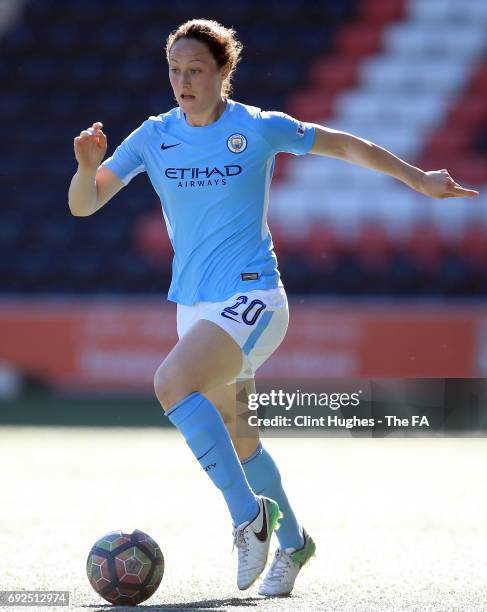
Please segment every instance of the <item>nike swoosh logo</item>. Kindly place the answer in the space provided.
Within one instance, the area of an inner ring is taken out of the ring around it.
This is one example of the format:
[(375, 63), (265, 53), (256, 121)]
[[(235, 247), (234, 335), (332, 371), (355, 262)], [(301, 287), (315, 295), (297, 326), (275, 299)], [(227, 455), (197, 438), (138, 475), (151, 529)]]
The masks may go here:
[(268, 535), (266, 509), (264, 501), (262, 506), (263, 510), (263, 522), (261, 530), (258, 532), (254, 532), (255, 535), (259, 541), (264, 542), (267, 540)]
[(178, 143), (170, 145), (165, 145), (163, 142), (161, 145), (161, 149), (164, 150), (180, 145), (182, 143)]

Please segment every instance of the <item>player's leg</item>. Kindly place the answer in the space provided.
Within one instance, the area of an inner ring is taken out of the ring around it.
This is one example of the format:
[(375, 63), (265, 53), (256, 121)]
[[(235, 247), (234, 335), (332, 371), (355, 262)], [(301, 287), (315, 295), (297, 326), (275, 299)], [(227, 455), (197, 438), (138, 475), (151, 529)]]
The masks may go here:
[(239, 551), (238, 587), (242, 589), (248, 588), (262, 572), (266, 564), (271, 536), (279, 518), (279, 509), (276, 502), (261, 496), (255, 496), (248, 483), (222, 418), (213, 404), (203, 393), (236, 377), (242, 366), (241, 349), (229, 334), (211, 321), (199, 320), (180, 340), (156, 372), (154, 383), (156, 395), (171, 421), (182, 433), (194, 455), (213, 482), (223, 493), (235, 526), (234, 535)]
[(213, 322), (202, 318), (194, 324), (191, 328), (176, 344), (159, 367), (155, 374), (154, 381), (156, 396), (166, 412), (190, 393), (196, 392), (204, 393), (235, 378), (242, 366), (242, 351), (233, 338), (223, 329)]
[(257, 500), (247, 482), (229, 435), (216, 407), (202, 394), (236, 376), (241, 368), (242, 359), (240, 347), (225, 331), (212, 322), (201, 319), (182, 337), (157, 370), (154, 381), (156, 395), (171, 422), (181, 431), (193, 453), (214, 484), (222, 491), (235, 525), (240, 524), (254, 517), (258, 511)]
[[(274, 560), (259, 589), (260, 595), (285, 595), (291, 592), (298, 574), (302, 568), (315, 552), (315, 545), (312, 539), (298, 522), (283, 487), (280, 472), (272, 457), (259, 440), (258, 428), (249, 427), (248, 420), (249, 411), (248, 404), (248, 395), (255, 392), (255, 383), (253, 377), (243, 381), (237, 381), (237, 385), (227, 385), (212, 391), (212, 396), (225, 419), (225, 423), (232, 437), (238, 455), (241, 460), (249, 483), (256, 494), (262, 494), (277, 501), (283, 514), (280, 527), (276, 533), (279, 540), (279, 547), (276, 552)], [(283, 332), (287, 326), (285, 311), (276, 312), (274, 324), (260, 340), (251, 347), (246, 356), (247, 373), (255, 373), (259, 366), (266, 361), (284, 337)]]
[(305, 564), (315, 553), (315, 543), (298, 521), (284, 489), (279, 468), (268, 451), (260, 442), (254, 453), (242, 461), (245, 474), (250, 485), (257, 494), (268, 496), (277, 501), (283, 515), (279, 528), (276, 533), (279, 543), (274, 559), (259, 588), (259, 594), (268, 596), (287, 595), (291, 593), (298, 573)]
[(255, 380), (252, 378), (243, 380), (238, 380), (234, 383), (220, 386), (206, 394), (220, 412), (231, 437), (238, 456), (241, 462), (248, 481), (255, 494), (261, 494), (277, 501), (283, 516), (276, 534), (282, 549), (290, 548), (299, 549), (304, 545), (303, 529), (297, 519), (288, 499), (283, 486), (280, 472), (274, 460), (260, 440), (258, 428), (250, 426), (247, 419), (248, 413), (248, 395), (256, 392)]
[(240, 461), (244, 460), (253, 454), (257, 449), (259, 442), (259, 431), (258, 427), (249, 425), (247, 420), (248, 412), (248, 394), (255, 392), (255, 383), (253, 378), (248, 379), (239, 379), (229, 384), (219, 386), (204, 394), (213, 403), (220, 413), (227, 428)]
[(248, 425), (248, 395), (255, 392), (255, 379), (247, 379), (213, 389), (207, 395), (219, 411), (229, 432), (238, 456), (242, 463), (248, 482), (256, 494), (276, 500), (283, 514), (277, 534), (279, 545), (272, 564), (259, 588), (259, 594), (268, 596), (285, 595), (291, 593), (298, 574), (315, 552), (315, 544), (304, 528), (298, 522), (283, 487), (279, 470), (272, 457), (259, 440), (259, 428)]

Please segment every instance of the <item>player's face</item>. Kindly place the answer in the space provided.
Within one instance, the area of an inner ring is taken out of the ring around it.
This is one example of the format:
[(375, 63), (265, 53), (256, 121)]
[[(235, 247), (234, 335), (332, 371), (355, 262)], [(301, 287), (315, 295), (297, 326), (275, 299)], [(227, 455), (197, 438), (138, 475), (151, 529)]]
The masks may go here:
[(173, 45), (169, 54), (169, 77), (177, 102), (186, 115), (202, 115), (211, 111), (221, 98), (221, 90), (223, 79), (222, 71), (218, 66), (207, 45), (197, 40), (182, 38)]

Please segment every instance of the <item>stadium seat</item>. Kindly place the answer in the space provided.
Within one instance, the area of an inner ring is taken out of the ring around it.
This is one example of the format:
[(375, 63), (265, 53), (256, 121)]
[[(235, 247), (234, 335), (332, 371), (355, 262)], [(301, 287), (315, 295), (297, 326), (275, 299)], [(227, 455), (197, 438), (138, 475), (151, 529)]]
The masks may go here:
[(477, 223), (467, 226), (462, 236), (461, 249), (462, 253), (464, 253), (470, 263), (477, 268), (485, 268), (487, 259), (487, 227), (485, 223)]
[(467, 184), (479, 185), (483, 184), (487, 184), (487, 165), (485, 156), (481, 155), (471, 155), (471, 156), (456, 159), (452, 166), (459, 180), (463, 181)]
[(403, 92), (392, 92), (386, 99), (381, 92), (368, 91), (363, 93), (347, 92), (339, 95), (337, 103), (343, 113), (353, 116), (355, 120), (361, 120), (365, 125), (370, 122), (377, 123), (381, 121), (396, 121), (397, 125), (407, 126), (413, 124), (420, 125), (425, 127), (435, 125), (438, 120), (438, 114), (447, 102), (441, 95), (434, 92), (420, 96), (404, 96)]
[(14, 213), (9, 215), (4, 212), (0, 226), (0, 243), (3, 248), (11, 252), (16, 252), (19, 247), (21, 241), (22, 227), (22, 221), (19, 215)]
[(487, 120), (480, 128), (476, 134), (474, 140), (474, 145), (476, 150), (481, 154), (487, 155)]
[(389, 0), (385, 2), (382, 0), (363, 0), (359, 5), (359, 17), (365, 22), (369, 24), (379, 24), (383, 25), (399, 18), (403, 16), (405, 3), (404, 0)]
[(437, 229), (433, 226), (429, 226), (425, 223), (417, 222), (413, 227), (407, 242), (407, 247), (408, 251), (419, 266), (429, 272), (434, 272), (438, 268), (443, 249), (442, 241)]
[(359, 70), (361, 79), (367, 82), (370, 88), (385, 93), (397, 91), (409, 97), (414, 92), (439, 93), (443, 96), (449, 95), (465, 84), (468, 76), (465, 70), (465, 61), (461, 58), (453, 58), (447, 63), (442, 58), (430, 57), (422, 58), (421, 62), (412, 62), (408, 56), (385, 55), (372, 57), (362, 62)]
[(315, 121), (327, 118), (332, 113), (333, 103), (333, 97), (325, 92), (318, 92), (314, 90), (302, 91), (291, 96), (288, 101), (286, 110), (287, 112), (303, 121)]
[(336, 234), (331, 224), (325, 222), (320, 218), (311, 223), (306, 234), (305, 246), (311, 265), (321, 270), (326, 269), (332, 269), (336, 262), (340, 247)]
[(484, 100), (487, 93), (487, 61), (480, 65), (474, 73), (473, 77), (470, 82), (469, 91), (475, 95), (484, 96)]
[(2, 50), (7, 57), (15, 58), (28, 57), (35, 47), (37, 40), (36, 34), (27, 22), (19, 24), (16, 28), (3, 34), (1, 41)]
[(154, 212), (148, 213), (138, 219), (134, 228), (132, 242), (135, 251), (141, 255), (157, 267), (169, 268), (174, 254), (172, 246), (167, 234), (162, 212)]
[(486, 3), (476, 0), (465, 0), (460, 3), (456, 0), (408, 0), (408, 10), (410, 15), (423, 22), (429, 22), (441, 27), (445, 24), (457, 23), (462, 24), (469, 24), (473, 22), (487, 24), (487, 7)]
[(360, 257), (366, 268), (378, 271), (386, 269), (387, 265), (392, 249), (389, 237), (385, 226), (378, 220), (374, 220), (370, 219), (362, 223), (356, 245)]
[(443, 155), (450, 156), (456, 156), (465, 155), (471, 143), (471, 133), (463, 128), (454, 129), (442, 131), (436, 131), (430, 136), (429, 140), (425, 145), (423, 154), (426, 156), (432, 155), (433, 156)]
[(460, 27), (456, 24), (446, 25), (439, 29), (435, 24), (410, 22), (407, 26), (403, 24), (391, 27), (384, 33), (384, 42), (393, 53), (404, 56), (431, 56), (443, 54), (453, 57), (462, 57), (471, 60), (482, 54), (485, 37), (485, 30), (483, 24), (472, 24), (467, 28)]
[(487, 116), (487, 106), (485, 103), (485, 97), (481, 94), (473, 94), (460, 99), (451, 108), (447, 119), (447, 123), (468, 129), (473, 128), (481, 124)]
[(353, 87), (357, 81), (357, 75), (358, 63), (356, 59), (352, 57), (338, 57), (318, 61), (310, 68), (310, 78), (313, 86), (327, 93), (333, 95), (346, 88)]
[(375, 53), (379, 50), (382, 38), (382, 24), (377, 25), (366, 23), (355, 23), (349, 25), (341, 30), (337, 35), (335, 42), (338, 53), (342, 56), (346, 57), (359, 58), (367, 54)]

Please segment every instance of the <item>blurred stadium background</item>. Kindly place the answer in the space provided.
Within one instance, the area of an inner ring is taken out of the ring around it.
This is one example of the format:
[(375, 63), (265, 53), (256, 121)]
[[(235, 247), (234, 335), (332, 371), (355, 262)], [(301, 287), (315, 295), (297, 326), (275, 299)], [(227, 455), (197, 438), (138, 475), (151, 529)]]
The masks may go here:
[[(73, 136), (95, 120), (103, 120), (109, 140), (109, 152), (148, 116), (173, 107), (163, 50), (166, 35), (182, 21), (199, 15), (235, 26), (246, 48), (236, 76), (234, 98), (263, 108), (285, 110), (296, 117), (352, 132), (375, 141), (426, 170), (447, 167), (458, 181), (481, 190), (481, 197), (468, 201), (433, 201), (384, 176), (337, 161), (314, 157), (279, 156), (271, 197), (270, 222), (281, 271), (293, 305), (288, 339), (261, 372), (261, 379), (396, 376), (484, 376), (487, 371), (487, 58), (487, 2), (480, 0), (320, 0), (311, 3), (287, 0), (265, 2), (198, 0), (168, 3), (154, 0), (3, 0), (0, 4), (0, 107), (4, 128), (0, 145), (0, 186), (3, 198), (0, 232), (0, 386), (3, 397), (16, 399), (22, 391), (152, 394), (152, 373), (175, 340), (175, 306), (164, 302), (170, 276), (172, 254), (159, 203), (145, 175), (139, 177), (111, 203), (92, 218), (73, 218), (67, 208), (67, 189), (76, 165), (72, 149)], [(0, 418), (21, 414), (5, 403)]]
[[(233, 560), (223, 555), (231, 545), (225, 508), (174, 433), (147, 427), (167, 424), (152, 392), (152, 374), (176, 339), (174, 305), (166, 302), (172, 255), (159, 204), (146, 177), (142, 175), (92, 218), (72, 218), (67, 205), (67, 187), (76, 167), (72, 146), (74, 136), (97, 119), (104, 122), (111, 152), (143, 119), (173, 107), (163, 50), (166, 35), (187, 18), (210, 17), (236, 28), (245, 47), (234, 86), (234, 99), (348, 131), (373, 140), (427, 170), (448, 168), (456, 180), (481, 190), (481, 197), (468, 201), (430, 201), (389, 178), (336, 161), (280, 155), (271, 194), (270, 225), (291, 306), (291, 323), (286, 341), (258, 374), (258, 389), (276, 384), (313, 385), (326, 378), (435, 377), (486, 377), (487, 371), (487, 6), (486, 0), (267, 0), (184, 0), (0, 0), (0, 111), (4, 130), (0, 139), (2, 212), (0, 229), (0, 459), (4, 497), (0, 509), (2, 551), (12, 551), (1, 573), (0, 588), (73, 589), (76, 609), (101, 609), (84, 576), (84, 560), (93, 541), (109, 530), (133, 526), (148, 531), (162, 546), (168, 566), (156, 609), (261, 610), (485, 610), (485, 547), (487, 506), (483, 481), (487, 454), (482, 439), (404, 440), (349, 439), (269, 440), (301, 517), (319, 544), (320, 558), (307, 570), (291, 603), (263, 601), (251, 593), (235, 597)], [(206, 530), (196, 524), (188, 489), (201, 501), (197, 510)], [(209, 558), (216, 575), (208, 577)]]

